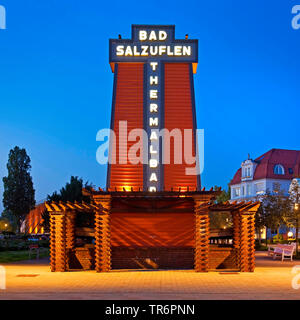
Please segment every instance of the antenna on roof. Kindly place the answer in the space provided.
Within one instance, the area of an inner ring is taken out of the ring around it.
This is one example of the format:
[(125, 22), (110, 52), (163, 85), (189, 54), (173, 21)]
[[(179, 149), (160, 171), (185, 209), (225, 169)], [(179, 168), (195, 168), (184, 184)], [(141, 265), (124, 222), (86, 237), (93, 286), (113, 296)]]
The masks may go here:
[(250, 160), (250, 154), (248, 152), (248, 160)]

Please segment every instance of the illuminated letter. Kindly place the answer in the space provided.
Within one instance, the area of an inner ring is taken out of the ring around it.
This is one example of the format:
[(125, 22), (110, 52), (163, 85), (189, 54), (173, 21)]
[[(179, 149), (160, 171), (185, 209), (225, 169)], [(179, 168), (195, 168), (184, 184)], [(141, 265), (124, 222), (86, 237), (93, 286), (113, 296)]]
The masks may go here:
[(152, 62), (150, 63), (152, 70), (152, 71), (156, 71), (156, 70), (158, 63), (159, 62)]
[(185, 56), (186, 55), (190, 56), (191, 54), (191, 46), (183, 46), (183, 55)]
[(156, 168), (158, 165), (158, 161), (155, 159), (150, 159), (149, 162), (149, 166), (152, 168)]
[(125, 52), (125, 56), (132, 56), (133, 55), (132, 48), (129, 46), (127, 46)]
[(154, 186), (150, 186), (149, 189), (150, 192), (156, 192), (156, 187)]
[(140, 31), (139, 32), (139, 39), (140, 41), (144, 41), (147, 40), (147, 32), (142, 30)]
[(157, 180), (157, 176), (156, 173), (152, 173), (149, 180), (151, 181), (149, 182), (154, 182), (152, 181), (156, 182), (159, 180)]
[(159, 111), (156, 109), (158, 109), (158, 105), (156, 104), (152, 104), (151, 102), (150, 107), (150, 111), (151, 113), (155, 113)]
[(167, 55), (169, 56), (173, 56), (174, 54), (172, 50), (171, 52), (171, 47), (169, 46), (167, 46)]
[(138, 52), (137, 50), (137, 46), (134, 46), (134, 56), (139, 56), (140, 54), (139, 50)]
[(174, 53), (177, 57), (178, 56), (182, 55), (182, 46), (174, 46)]
[(154, 89), (156, 90), (150, 90), (150, 99), (157, 99), (158, 97), (158, 90)]
[(158, 140), (158, 136), (155, 130), (151, 130), (150, 140), (153, 141), (154, 140)]
[(152, 84), (157, 85), (158, 85), (158, 76), (150, 76), (150, 85), (154, 85)]
[(152, 41), (153, 40), (157, 40), (156, 34), (155, 31), (151, 31), (149, 36), (149, 40)]
[(166, 53), (166, 46), (160, 46), (159, 49), (159, 55), (163, 55), (161, 54)]
[(117, 56), (121, 56), (124, 55), (124, 46), (122, 45), (118, 45), (120, 46), (117, 46), (116, 50), (117, 50), (116, 54)]
[(150, 145), (150, 154), (157, 154), (157, 152), (158, 151), (154, 150), (153, 145)]
[(158, 47), (156, 46), (150, 46), (150, 55), (153, 55), (154, 56), (158, 54)]
[(167, 33), (164, 31), (159, 31), (159, 40), (162, 41), (166, 40), (167, 38)]
[(155, 118), (150, 117), (149, 121), (149, 125), (152, 126), (158, 126), (158, 118), (157, 117)]
[(148, 47), (149, 46), (141, 46), (142, 51), (141, 56), (148, 56), (148, 51), (147, 53)]

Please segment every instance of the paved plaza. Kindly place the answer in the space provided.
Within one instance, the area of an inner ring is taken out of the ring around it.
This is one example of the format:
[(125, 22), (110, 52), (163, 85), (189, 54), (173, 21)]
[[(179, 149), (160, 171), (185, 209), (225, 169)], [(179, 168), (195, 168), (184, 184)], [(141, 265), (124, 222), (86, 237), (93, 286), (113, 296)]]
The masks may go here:
[(300, 261), (291, 262), (287, 261), (282, 262), (278, 260), (274, 261), (266, 256), (266, 252), (258, 252), (256, 256), (256, 268), (254, 273), (221, 273), (217, 272), (197, 273), (192, 270), (148, 271), (123, 271), (114, 270), (109, 273), (98, 273), (94, 271), (57, 273), (51, 273), (47, 260), (31, 261), (7, 264), (2, 264), (6, 269), (6, 290), (0, 290), (0, 299), (149, 299), (153, 300), (162, 299), (245, 299), (300, 299), (300, 289), (292, 289), (292, 279), (297, 275), (292, 273), (293, 266), (298, 265), (300, 275)]

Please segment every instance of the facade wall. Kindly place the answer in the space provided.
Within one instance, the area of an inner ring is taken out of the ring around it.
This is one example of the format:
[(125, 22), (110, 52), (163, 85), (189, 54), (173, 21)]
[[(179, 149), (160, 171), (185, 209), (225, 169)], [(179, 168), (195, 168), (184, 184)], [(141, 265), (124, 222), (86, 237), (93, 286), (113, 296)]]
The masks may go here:
[[(288, 196), (289, 185), (290, 187), (291, 180), (275, 179), (260, 179), (258, 180), (252, 180), (244, 181), (239, 184), (231, 185), (231, 200), (254, 200), (258, 196), (266, 193), (268, 191), (273, 192), (275, 184), (279, 184), (282, 191)], [(240, 194), (238, 196), (236, 193), (236, 189), (238, 189)], [(251, 191), (248, 194), (247, 190)], [(244, 189), (244, 195), (243, 192), (243, 187)]]
[[(114, 92), (115, 98), (113, 103), (112, 128), (116, 134), (115, 149), (111, 147), (112, 157), (113, 159), (116, 155), (116, 164), (111, 164), (109, 168), (108, 186), (112, 188), (116, 188), (120, 190), (124, 187), (127, 188), (143, 188), (143, 163), (131, 165), (126, 155), (131, 146), (137, 142), (127, 142), (127, 148), (122, 146), (119, 153), (119, 121), (127, 121), (127, 135), (132, 129), (143, 128), (143, 107), (144, 91), (143, 87), (144, 71), (144, 64), (138, 63), (126, 63), (117, 65), (115, 73), (115, 85)], [(120, 156), (123, 161), (127, 161), (127, 164), (119, 163)]]
[[(178, 129), (181, 131), (183, 137), (184, 129), (189, 129), (195, 132), (195, 114), (193, 110), (193, 93), (192, 82), (193, 76), (191, 66), (188, 64), (170, 63), (165, 65), (165, 114), (164, 116), (165, 128), (169, 130)], [(182, 187), (183, 191), (186, 187), (197, 188), (197, 175), (186, 175), (186, 168), (195, 166), (195, 164), (191, 165), (174, 163), (174, 144), (172, 139), (170, 154), (171, 163), (164, 166), (164, 184), (166, 189), (169, 190), (173, 187), (175, 188)], [(193, 134), (191, 143), (192, 156), (195, 157), (195, 138)], [(183, 151), (184, 149), (183, 139), (182, 138), (181, 146)], [(185, 161), (184, 157), (182, 157), (181, 161)]]
[(193, 213), (139, 213), (111, 213), (111, 243), (112, 247), (138, 247), (142, 248), (155, 247), (194, 247), (195, 243), (194, 236), (195, 221)]

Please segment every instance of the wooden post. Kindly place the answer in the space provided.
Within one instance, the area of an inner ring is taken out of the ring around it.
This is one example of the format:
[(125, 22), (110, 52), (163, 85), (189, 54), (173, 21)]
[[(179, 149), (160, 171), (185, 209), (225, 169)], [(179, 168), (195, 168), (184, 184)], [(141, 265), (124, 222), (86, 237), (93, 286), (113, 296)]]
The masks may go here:
[(111, 252), (110, 229), (110, 222), (111, 200), (111, 195), (106, 195), (102, 197), (98, 203), (101, 204), (104, 210), (95, 212), (95, 241), (96, 239), (95, 246), (95, 267), (97, 272), (107, 272), (111, 270)]
[(67, 211), (66, 218), (66, 248), (69, 249), (74, 249), (75, 247), (75, 226), (76, 212), (72, 211)]
[(51, 272), (55, 272), (56, 270), (56, 237), (55, 232), (56, 228), (55, 223), (55, 215), (54, 211), (49, 213), (50, 217), (50, 266)]
[(248, 263), (248, 271), (250, 272), (254, 272), (255, 266), (255, 213), (253, 213), (249, 212), (248, 219)]
[(236, 259), (236, 265), (239, 270), (240, 268), (240, 257), (241, 259), (240, 252), (240, 244), (241, 240), (240, 233), (240, 216), (238, 211), (234, 211), (230, 214), (232, 214), (233, 226), (233, 245), (235, 252), (235, 257), (236, 255), (235, 261)]
[(243, 272), (248, 272), (249, 270), (249, 260), (248, 262), (249, 256), (249, 247), (248, 220), (248, 216), (242, 213), (240, 215), (240, 271)]
[(76, 212), (74, 211), (67, 211), (66, 214), (66, 267), (69, 271), (69, 266), (70, 256), (75, 248), (75, 226)]
[(209, 263), (209, 211), (207, 206), (203, 207), (199, 201), (195, 200), (195, 272), (207, 272)]
[(66, 232), (65, 213), (63, 212), (57, 212), (54, 214), (55, 224), (55, 271), (61, 272), (65, 272), (66, 270)]

